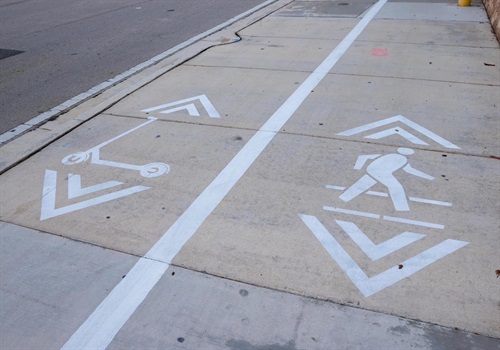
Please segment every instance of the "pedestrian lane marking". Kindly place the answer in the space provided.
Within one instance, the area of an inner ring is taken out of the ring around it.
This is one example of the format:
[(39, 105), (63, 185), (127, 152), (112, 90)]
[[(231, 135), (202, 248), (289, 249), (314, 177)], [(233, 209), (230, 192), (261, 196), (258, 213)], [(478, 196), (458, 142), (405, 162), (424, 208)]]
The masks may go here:
[(372, 277), (368, 277), (360, 267), (332, 235), (315, 216), (300, 214), (298, 215), (304, 223), (315, 236), (334, 261), (338, 264), (352, 282), (365, 297), (369, 297), (416, 273), (468, 244), (468, 242), (450, 239), (444, 241), (400, 263)]
[[(400, 123), (404, 124), (441, 145), (447, 148), (456, 149), (461, 149), (457, 146), (431, 131), (420, 125), (401, 115), (391, 117), (381, 120), (360, 126), (338, 133), (336, 134), (339, 136), (351, 136), (394, 123)], [(402, 129), (398, 132), (398, 128), (389, 128), (387, 130), (367, 136), (364, 138), (379, 139), (395, 134), (399, 135), (411, 142), (415, 144), (426, 145), (426, 143), (417, 137)]]

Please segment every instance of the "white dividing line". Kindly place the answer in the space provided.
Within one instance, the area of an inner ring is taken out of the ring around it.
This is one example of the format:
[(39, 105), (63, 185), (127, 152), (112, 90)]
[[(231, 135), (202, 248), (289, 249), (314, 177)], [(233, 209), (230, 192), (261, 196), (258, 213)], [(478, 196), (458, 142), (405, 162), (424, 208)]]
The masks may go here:
[(268, 0), (232, 18), (227, 21), (185, 41), (130, 69), (108, 80), (93, 87), (85, 92), (74, 97), (18, 126), (0, 135), (0, 144), (6, 143), (7, 141), (36, 126), (45, 122), (51, 118), (60, 114), (72, 108), (93, 96), (137, 73), (142, 70), (151, 66), (198, 41), (199, 41), (220, 30), (257, 11), (279, 0)]
[[(387, 1), (379, 0), (366, 15), (351, 31), (316, 69), (297, 89), (257, 132), (213, 181), (194, 201), (190, 206), (165, 233), (140, 262), (146, 259), (156, 260), (163, 263), (166, 268), (183, 246), (196, 232), (201, 225), (238, 181), (272, 140), (312, 91), (328, 73)], [(145, 297), (159, 279), (156, 271), (145, 270), (139, 275), (134, 275), (135, 281), (131, 281), (128, 277), (118, 284), (111, 293), (73, 335), (63, 347), (63, 349), (105, 349), (143, 299), (142, 293), (140, 299), (130, 291), (132, 285), (143, 283), (148, 286), (141, 289)], [(129, 284), (124, 283), (126, 279)]]

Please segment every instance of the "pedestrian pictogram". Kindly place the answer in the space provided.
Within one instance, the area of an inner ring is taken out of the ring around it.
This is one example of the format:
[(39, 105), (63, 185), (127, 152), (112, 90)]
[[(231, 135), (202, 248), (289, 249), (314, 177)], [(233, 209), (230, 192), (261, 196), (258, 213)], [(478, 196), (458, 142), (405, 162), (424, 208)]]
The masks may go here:
[[(363, 171), (363, 175), (349, 187), (344, 184), (326, 185), (327, 189), (341, 191), (340, 195), (333, 197), (340, 199), (341, 203), (335, 206), (324, 205), (323, 209), (332, 215), (339, 230), (330, 232), (317, 217), (300, 213), (299, 216), (333, 259), (366, 298), (410, 276), (467, 245), (468, 242), (451, 239), (447, 239), (370, 278), (334, 236), (346, 234), (362, 252), (372, 261), (383, 259), (402, 249), (426, 238), (429, 234), (414, 232), (424, 227), (428, 232), (435, 230), (443, 231), (446, 225), (427, 218), (411, 218), (407, 216), (413, 212), (408, 202), (444, 207), (452, 207), (452, 202), (412, 196), (412, 188), (404, 188), (400, 181), (402, 176), (409, 176), (429, 181), (435, 180), (433, 176), (410, 165), (415, 152), (412, 148), (400, 147), (393, 151), (385, 153), (362, 154), (358, 156), (353, 170)], [(396, 116), (350, 129), (337, 134), (341, 136), (352, 136), (394, 123), (401, 123), (443, 146), (449, 148), (460, 148), (436, 134), (402, 116)], [(356, 222), (362, 222), (371, 229), (370, 220), (381, 220), (385, 229), (396, 234), (377, 245), (369, 237), (370, 232), (365, 233)], [(427, 145), (427, 143), (416, 136), (397, 126), (365, 136), (365, 138), (378, 139), (397, 134), (414, 144)], [(374, 212), (370, 208), (359, 210), (367, 202), (363, 200), (364, 195), (390, 199), (395, 212), (386, 213)], [(376, 186), (385, 188), (385, 191), (373, 191), (372, 187)], [(341, 219), (339, 215), (351, 217), (350, 220)], [(399, 231), (402, 226), (409, 227), (404, 232)], [(356, 206), (352, 208), (351, 201), (356, 199)], [(405, 181), (410, 184), (416, 181)], [(388, 226), (393, 223), (398, 225)]]
[(378, 154), (370, 155), (365, 155), (359, 156), (354, 168), (359, 171), (363, 167), (367, 160), (373, 159), (373, 162), (367, 166), (367, 174), (362, 177), (338, 197), (346, 203), (368, 190), (378, 182), (386, 186), (395, 208), (398, 211), (409, 211), (408, 201), (403, 187), (397, 179), (394, 174), (397, 170), (401, 169), (410, 174), (429, 180), (433, 180), (433, 177), (412, 167), (408, 162), (406, 155), (414, 154), (414, 150), (407, 148), (398, 148), (398, 153), (383, 155)]

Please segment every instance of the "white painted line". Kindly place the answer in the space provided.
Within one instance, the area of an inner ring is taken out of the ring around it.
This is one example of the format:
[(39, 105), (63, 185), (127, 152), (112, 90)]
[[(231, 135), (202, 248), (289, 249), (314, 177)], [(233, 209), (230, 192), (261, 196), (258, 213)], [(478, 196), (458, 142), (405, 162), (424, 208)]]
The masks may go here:
[(401, 218), (389, 216), (383, 216), (383, 220), (390, 221), (400, 223), (408, 224), (426, 227), (440, 229), (444, 229), (445, 225), (437, 224), (426, 222), (412, 220)]
[[(444, 206), (451, 207), (453, 203), (427, 199), (416, 197), (409, 197), (409, 200), (415, 202)], [(375, 196), (384, 197), (388, 197), (388, 194), (384, 192), (372, 191), (367, 191), (366, 194)], [(326, 185), (325, 188), (329, 189), (342, 191), (346, 189), (346, 187), (331, 185)]]
[(324, 210), (329, 211), (347, 214), (371, 218), (380, 219), (380, 215), (371, 213), (357, 211), (339, 208), (326, 206), (322, 206)]
[[(165, 233), (146, 255), (145, 258), (161, 261), (167, 266), (188, 240), (192, 237), (207, 218), (253, 163), (311, 92), (329, 72), (363, 30), (369, 23), (387, 0), (379, 0), (366, 15), (305, 81), (298, 88), (270, 118), (248, 142), (214, 180), (194, 201), (189, 207)], [(112, 298), (109, 306), (105, 300), (73, 335), (63, 348), (68, 349), (97, 348), (102, 349), (107, 347), (113, 338), (134, 311), (138, 307), (137, 298), (129, 289), (122, 286), (122, 280), (111, 293), (117, 296)], [(136, 281), (131, 285), (147, 282), (147, 290), (144, 296), (152, 289), (161, 276), (144, 271), (140, 276), (136, 276)], [(101, 327), (110, 317), (109, 312), (120, 316), (107, 323), (107, 327)]]
[(413, 197), (409, 197), (409, 199), (410, 201), (423, 203), (437, 205), (451, 207), (452, 205), (452, 203), (440, 201), (431, 200), (422, 198)]
[(74, 107), (90, 97), (101, 92), (109, 87), (118, 83), (144, 69), (151, 66), (198, 41), (199, 41), (220, 30), (257, 11), (279, 0), (268, 0), (232, 18), (227, 21), (185, 41), (144, 62), (139, 64), (132, 68), (104, 82), (93, 87), (85, 92), (74, 97), (20, 125), (0, 135), (0, 144), (4, 143), (33, 127), (45, 122), (51, 118), (60, 114), (64, 111)]
[(448, 239), (399, 264), (392, 267), (372, 277), (368, 277), (365, 273), (346, 251), (321, 223), (316, 217), (302, 214), (298, 215), (316, 237), (331, 257), (340, 267), (366, 298), (412, 275), (444, 257), (452, 253), (468, 244), (468, 242)]
[[(389, 216), (383, 216), (383, 220), (394, 222), (426, 227), (440, 229), (444, 229), (445, 225), (431, 223), (427, 222), (412, 220), (401, 218)], [(377, 214), (358, 211), (351, 210), (340, 208), (326, 206), (322, 206), (325, 211), (329, 211), (358, 216), (379, 219), (381, 218), (381, 215)]]
[[(201, 116), (193, 103), (187, 104), (189, 102), (195, 101), (199, 100), (211, 118), (220, 118), (220, 115), (205, 94), (197, 96), (188, 98), (172, 102), (149, 108), (140, 111), (146, 113), (160, 110), (165, 109), (165, 110), (158, 112), (166, 114), (170, 113), (184, 109), (187, 109), (190, 115), (195, 116)], [(168, 109), (175, 106), (179, 106), (179, 107)]]
[[(169, 266), (168, 264), (152, 260), (141, 258), (129, 272), (123, 280), (118, 284), (75, 333), (71, 337), (62, 348), (65, 350), (88, 349), (105, 349), (117, 333), (163, 275)], [(126, 299), (127, 307), (121, 307)]]
[(375, 261), (423, 238), (426, 235), (406, 231), (383, 242), (378, 244), (373, 243), (368, 236), (357, 227), (357, 225), (352, 222), (343, 221), (339, 220), (335, 220), (337, 223), (372, 261)]

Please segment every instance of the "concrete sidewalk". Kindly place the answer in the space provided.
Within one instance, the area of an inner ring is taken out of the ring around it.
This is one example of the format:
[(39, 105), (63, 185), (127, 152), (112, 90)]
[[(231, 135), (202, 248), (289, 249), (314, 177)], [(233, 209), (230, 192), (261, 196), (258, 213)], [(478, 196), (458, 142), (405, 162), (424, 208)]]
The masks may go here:
[(500, 48), (480, 2), (461, 9), (453, 1), (302, 1), (280, 0), (131, 78), (51, 122), (0, 147), (1, 255), (0, 339), (2, 348), (93, 348), (266, 349), (427, 348), (500, 349), (500, 218), (500, 121)]

